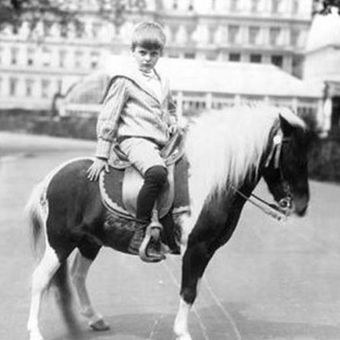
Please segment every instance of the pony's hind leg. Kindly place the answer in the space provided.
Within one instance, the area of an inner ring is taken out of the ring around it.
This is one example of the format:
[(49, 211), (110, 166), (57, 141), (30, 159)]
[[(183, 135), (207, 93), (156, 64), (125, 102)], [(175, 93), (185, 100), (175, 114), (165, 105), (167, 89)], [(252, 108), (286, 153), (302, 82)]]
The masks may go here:
[(38, 323), (39, 323), (39, 315), (42, 297), (48, 286), (52, 278), (60, 266), (59, 260), (53, 249), (47, 245), (46, 246), (45, 252), (40, 262), (34, 271), (32, 280), (31, 299), (31, 303), (28, 322), (27, 327), (30, 334), (30, 340), (42, 340), (43, 338), (40, 331)]
[(99, 246), (92, 246), (90, 253), (87, 247), (87, 256), (83, 256), (81, 249), (84, 250), (84, 243), (83, 246), (78, 250), (76, 252), (73, 264), (72, 265), (71, 272), (72, 282), (73, 282), (80, 306), (80, 310), (82, 315), (87, 318), (89, 325), (93, 330), (98, 331), (104, 331), (110, 328), (108, 324), (104, 320), (101, 314), (96, 311), (92, 305), (86, 286), (86, 279), (89, 269), (95, 258), (100, 248)]

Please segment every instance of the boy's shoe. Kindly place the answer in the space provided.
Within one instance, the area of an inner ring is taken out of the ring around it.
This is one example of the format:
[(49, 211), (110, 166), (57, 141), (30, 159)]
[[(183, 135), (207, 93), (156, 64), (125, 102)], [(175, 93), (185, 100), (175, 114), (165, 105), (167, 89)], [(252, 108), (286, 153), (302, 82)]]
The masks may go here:
[(162, 227), (156, 226), (152, 222), (150, 223), (136, 222), (136, 228), (133, 236), (131, 239), (130, 244), (128, 249), (129, 253), (139, 255), (142, 260), (146, 262), (158, 262), (165, 259), (165, 255), (168, 251), (168, 247), (161, 242), (160, 232)]

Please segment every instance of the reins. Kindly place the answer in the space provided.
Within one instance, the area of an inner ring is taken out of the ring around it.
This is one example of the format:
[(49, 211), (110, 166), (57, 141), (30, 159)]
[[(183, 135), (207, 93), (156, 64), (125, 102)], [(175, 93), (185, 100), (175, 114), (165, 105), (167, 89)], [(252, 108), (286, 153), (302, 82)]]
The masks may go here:
[[(252, 193), (248, 196), (244, 194), (238, 189), (232, 186), (231, 187), (231, 188), (247, 201), (252, 204), (266, 214), (279, 221), (286, 221), (287, 219), (287, 215), (282, 212), (274, 205), (268, 202), (263, 199)], [(260, 202), (262, 203), (257, 203)]]
[[(253, 205), (258, 208), (266, 214), (279, 221), (287, 221), (287, 214), (279, 210), (279, 208), (275, 205), (270, 203), (256, 195), (252, 193), (248, 196), (241, 192), (240, 190), (233, 186), (230, 187), (247, 201)], [(278, 169), (280, 170), (281, 178), (284, 181), (282, 171), (280, 167), (280, 157), (282, 149), (282, 144), (290, 139), (284, 137), (282, 131), (279, 129), (273, 139), (272, 147), (264, 164), (265, 167), (268, 167), (271, 161), (274, 160), (274, 168)], [(283, 199), (287, 207), (289, 207), (291, 203), (290, 201), (289, 192), (287, 198)]]

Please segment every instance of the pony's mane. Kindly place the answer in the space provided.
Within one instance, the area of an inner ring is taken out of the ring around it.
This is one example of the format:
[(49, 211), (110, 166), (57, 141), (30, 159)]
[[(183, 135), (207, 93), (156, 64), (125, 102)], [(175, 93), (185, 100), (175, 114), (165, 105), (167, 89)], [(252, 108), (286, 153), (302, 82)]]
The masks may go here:
[(285, 119), (295, 126), (304, 126), (302, 120), (288, 110), (272, 106), (237, 106), (220, 111), (209, 111), (204, 113), (194, 121), (189, 130), (187, 138), (186, 151), (190, 165), (191, 186), (195, 187), (192, 196), (199, 195), (204, 199), (214, 192), (220, 192), (226, 188), (226, 184), (237, 187), (244, 181), (249, 174), (257, 171), (259, 167), (261, 158), (268, 145), (268, 139), (273, 128), (279, 119), (279, 113), (284, 112)]

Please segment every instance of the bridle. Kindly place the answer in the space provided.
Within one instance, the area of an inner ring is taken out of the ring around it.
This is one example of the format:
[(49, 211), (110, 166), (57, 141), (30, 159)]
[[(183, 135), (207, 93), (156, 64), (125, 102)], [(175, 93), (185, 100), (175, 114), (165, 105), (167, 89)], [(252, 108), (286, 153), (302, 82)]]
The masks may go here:
[(231, 186), (232, 189), (247, 201), (255, 206), (268, 215), (280, 221), (284, 221), (288, 218), (289, 210), (292, 205), (292, 196), (288, 182), (284, 178), (281, 166), (280, 165), (280, 161), (283, 143), (291, 141), (289, 137), (284, 137), (283, 133), (280, 128), (276, 133), (273, 139), (272, 145), (268, 155), (264, 163), (264, 167), (268, 168), (273, 161), (274, 169), (278, 170), (280, 174), (281, 183), (283, 183), (283, 190), (286, 196), (279, 201), (278, 204), (274, 204), (270, 203), (256, 195), (252, 193), (248, 196), (234, 186)]

